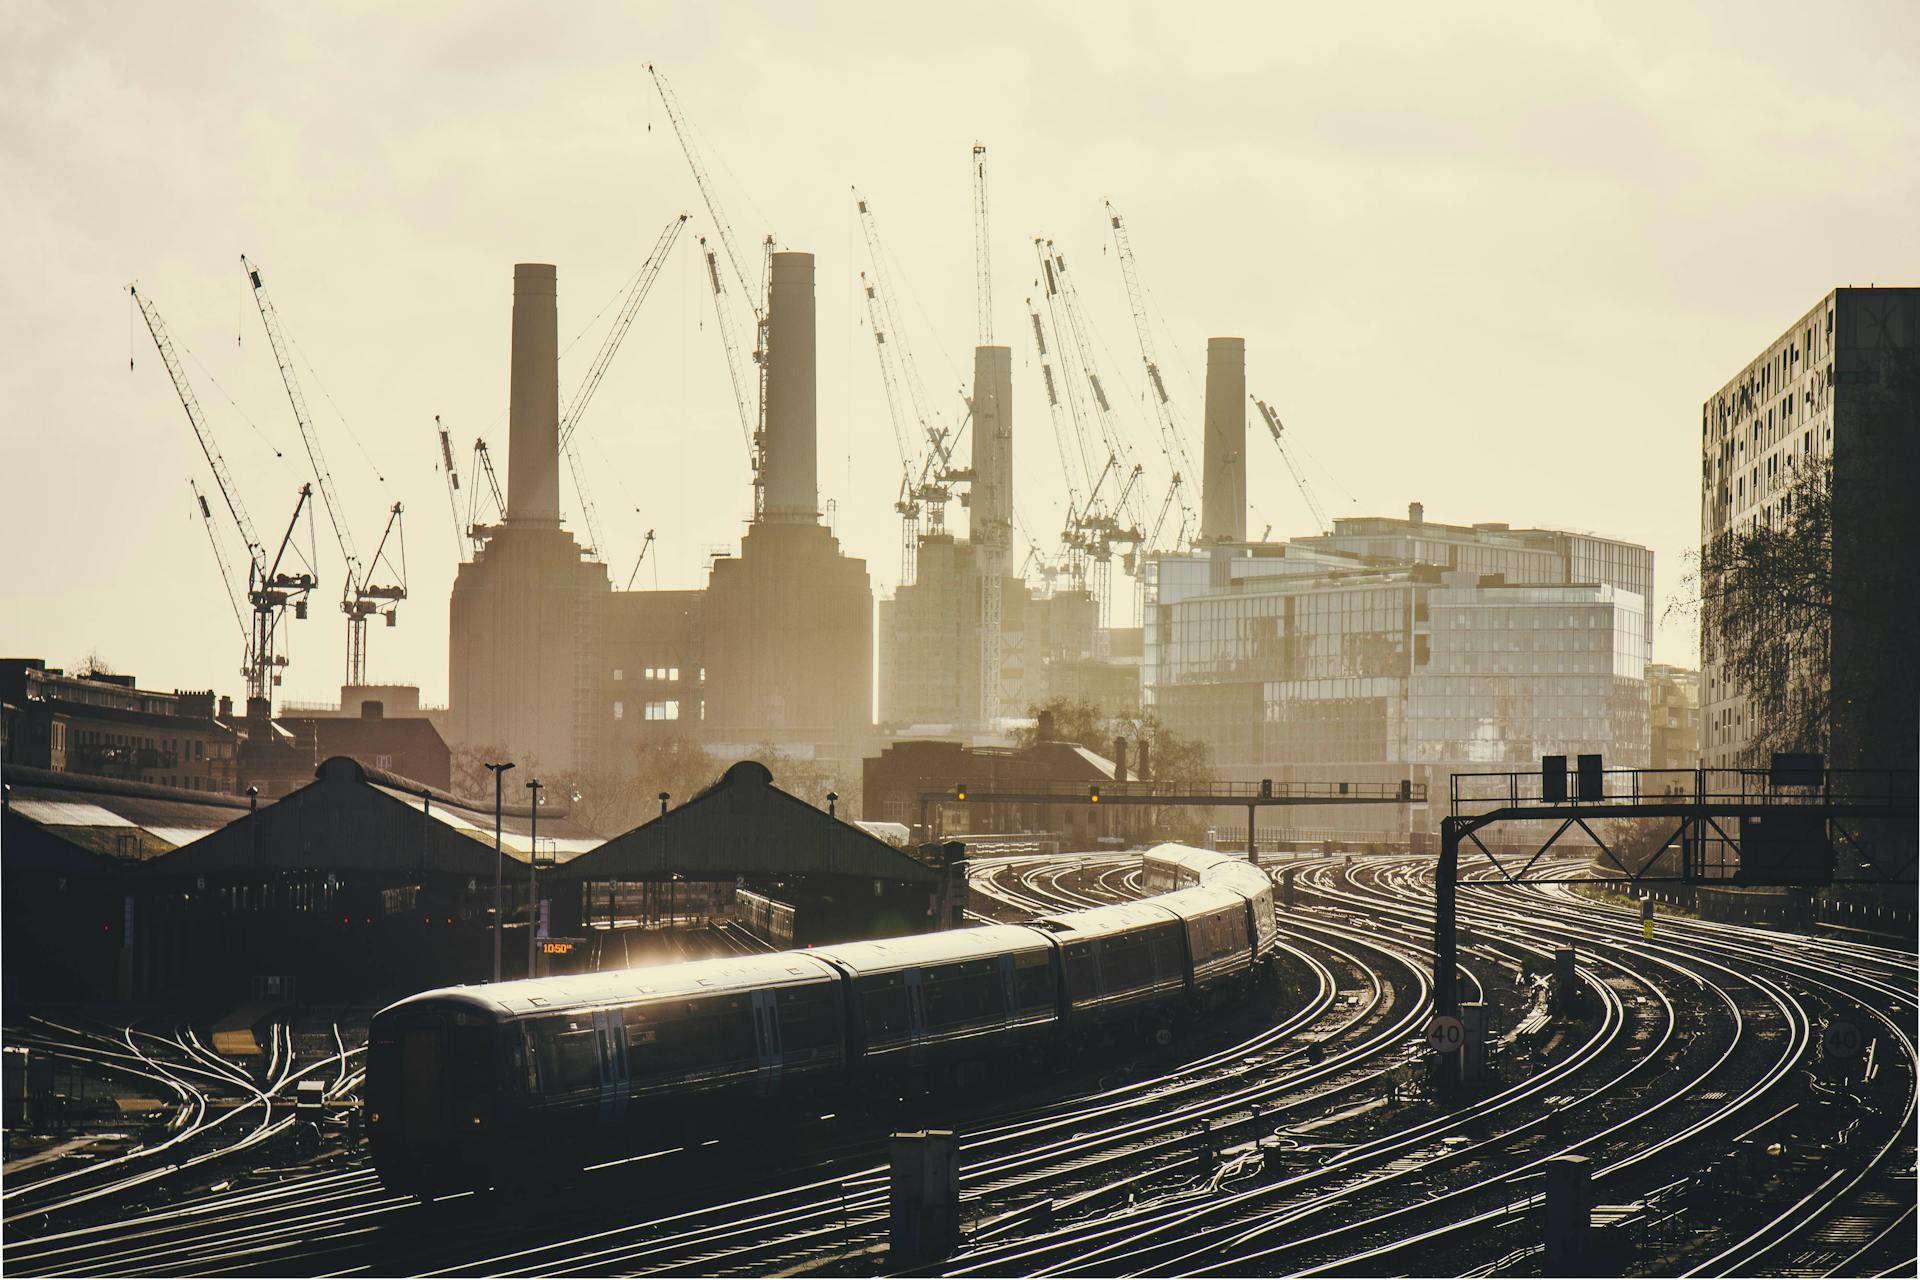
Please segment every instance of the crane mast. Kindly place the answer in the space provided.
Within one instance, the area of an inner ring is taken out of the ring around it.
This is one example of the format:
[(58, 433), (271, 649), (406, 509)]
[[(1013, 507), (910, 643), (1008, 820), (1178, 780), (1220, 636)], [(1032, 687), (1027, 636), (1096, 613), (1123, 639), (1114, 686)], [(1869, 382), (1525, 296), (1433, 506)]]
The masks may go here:
[[(473, 468), (481, 473), (486, 482), (486, 494), (491, 498), (495, 520), (504, 519), (506, 505), (504, 493), (492, 461), (489, 448), (484, 438), (476, 438), (473, 448)], [(476, 555), (484, 543), (486, 526), (480, 521), (482, 492), (478, 489), (469, 491), (468, 530)]]
[(439, 415), (434, 415), (443, 472), (446, 478), (450, 512), (456, 536), (457, 558), (466, 559), (464, 552), (469, 536), (461, 521), (457, 497), (460, 486), (459, 476), (453, 458), (449, 433), (442, 423)]
[(189, 478), (189, 484), (208, 538), (233, 615), (244, 641), (248, 633), (247, 625), (241, 613), (231, 574), (224, 551), (221, 546), (210, 506), (195, 481)]
[[(1106, 206), (1132, 314), (1141, 355), (1149, 383), (1150, 397), (1159, 423), (1162, 449), (1173, 472), (1173, 486), (1169, 491), (1169, 500), (1178, 499), (1182, 510), (1181, 534), (1193, 523), (1193, 513), (1182, 486), (1182, 477), (1194, 470), (1184, 442), (1185, 437), (1166, 389), (1155, 351), (1143, 289), (1125, 224), (1109, 201)], [(1164, 508), (1148, 546), (1158, 546), (1159, 531), (1165, 520)]]
[(718, 269), (716, 252), (709, 248), (705, 237), (700, 237), (699, 242), (713, 297), (717, 324), (728, 364), (730, 389), (733, 393), (757, 488), (760, 484), (760, 453), (755, 440), (757, 426), (751, 393), (747, 389), (747, 376), (742, 366), (732, 315)]
[(894, 508), (902, 517), (901, 555), (898, 586), (912, 585), (915, 580), (921, 509), (912, 478), (912, 450), (894, 369), (874, 284), (861, 272), (861, 280), (890, 418), (902, 464), (902, 480)]
[(562, 445), (569, 442), (638, 312), (654, 284), (689, 215), (681, 213), (668, 223), (659, 236), (622, 303), (621, 308), (588, 369), (561, 418), (559, 430)]
[(587, 471), (574, 438), (583, 415), (661, 269), (688, 216), (684, 212), (673, 219), (661, 233), (626, 294), (617, 315), (587, 371), (561, 418), (558, 437), (581, 505), (581, 513), (590, 543), (587, 553), (606, 560), (608, 552), (587, 478)]
[(1326, 514), (1315, 497), (1301, 470), (1296, 464), (1283, 438), (1284, 428), (1274, 410), (1263, 400), (1250, 396), (1256, 406), (1271, 434), (1287, 468), (1316, 523), (1317, 530), (1324, 531), (1331, 527)]
[(650, 528), (646, 532), (641, 549), (637, 557), (625, 589), (631, 591), (639, 570), (655, 540), (655, 531)]
[(204, 456), (208, 463), (224, 502), (248, 550), (249, 557), (256, 560), (264, 553), (261, 543), (222, 454), (208, 426), (164, 322), (151, 302), (137, 292), (137, 286), (129, 285), (129, 291), (142, 315)]
[(389, 627), (397, 624), (397, 602), (407, 597), (403, 544), (398, 584), (372, 585), (389, 536), (398, 524), (402, 505), (395, 503), (374, 560), (363, 563), (359, 558), (327, 465), (318, 435), (309, 413), (279, 316), (265, 288), (258, 268), (244, 254), (240, 257), (286, 389), (328, 518), (345, 562), (345, 578), (340, 606), (348, 623), (346, 681), (350, 686), (366, 684), (366, 620), (377, 611), (384, 616)]
[[(1061, 559), (1071, 589), (1084, 589), (1084, 563), (1079, 554), (1077, 524), (1080, 502), (1068, 440), (1069, 429), (1068, 412), (1062, 403), (1051, 350), (1047, 342), (1044, 324), (1035, 303), (1029, 297), (1027, 305), (1064, 478), (1068, 493), (1068, 508), (1061, 535), (1062, 552)], [(1082, 477), (1091, 472), (1085, 462), (1084, 445), (1076, 419), (1071, 423), (1083, 466)]]
[[(960, 433), (941, 425), (927, 406), (927, 398), (899, 319), (899, 311), (888, 275), (885, 254), (870, 203), (855, 191), (856, 207), (874, 273), (870, 280), (863, 274), (876, 343), (906, 475), (902, 495), (895, 505), (912, 529), (902, 531), (903, 562), (916, 550), (922, 517), (929, 533), (945, 533), (945, 505), (953, 498), (953, 484), (973, 481), (974, 471), (953, 466), (952, 454)], [(908, 447), (905, 417), (910, 410), (920, 443)]]
[(744, 423), (752, 423), (748, 434), (751, 453), (755, 519), (764, 515), (767, 348), (769, 339), (768, 294), (773, 237), (771, 233), (763, 238), (760, 276), (757, 285), (750, 281), (737, 242), (713, 184), (701, 159), (677, 98), (663, 73), (648, 63), (649, 72), (699, 190), (726, 259), (755, 319), (754, 361), (758, 366), (758, 401), (752, 412), (748, 413), (731, 311), (724, 305), (724, 287), (714, 254), (708, 253), (709, 278), (715, 294), (719, 325)]
[[(237, 487), (197, 400), (165, 323), (154, 306), (131, 285), (128, 292), (135, 300), (236, 528), (246, 546), (249, 563), (247, 598), (252, 615), (241, 673), (245, 681), (249, 710), (269, 699), (288, 658), (278, 651), (279, 628), (286, 608), (291, 605), (299, 619), (306, 615), (306, 598), (318, 583), (312, 571), (282, 573), (281, 568), (311, 490), (303, 484), (285, 533), (271, 559), (258, 536)], [(214, 538), (210, 507), (195, 485), (194, 491), (210, 536)], [(213, 547), (231, 604), (234, 594), (216, 538)], [(306, 563), (313, 563), (310, 547)]]

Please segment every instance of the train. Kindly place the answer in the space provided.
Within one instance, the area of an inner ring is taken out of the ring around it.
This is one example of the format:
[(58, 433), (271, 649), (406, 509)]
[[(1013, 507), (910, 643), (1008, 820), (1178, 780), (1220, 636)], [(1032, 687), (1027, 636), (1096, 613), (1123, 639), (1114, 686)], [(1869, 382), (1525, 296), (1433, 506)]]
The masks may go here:
[(760, 941), (773, 946), (790, 947), (795, 939), (796, 909), (793, 905), (747, 889), (738, 889), (735, 893), (735, 904), (742, 925)]
[(904, 1082), (959, 1082), (1024, 1050), (1039, 1056), (1166, 1023), (1184, 1011), (1224, 1003), (1258, 976), (1278, 945), (1271, 881), (1237, 857), (1165, 844), (1144, 854), (1144, 882), (1157, 896), (1006, 924), (754, 955), (427, 991), (380, 1010), (370, 1022), (364, 1097), (368, 1151), (384, 1187), (416, 1196), (540, 1186), (587, 1164), (702, 1139), (727, 1118), (889, 1097)]

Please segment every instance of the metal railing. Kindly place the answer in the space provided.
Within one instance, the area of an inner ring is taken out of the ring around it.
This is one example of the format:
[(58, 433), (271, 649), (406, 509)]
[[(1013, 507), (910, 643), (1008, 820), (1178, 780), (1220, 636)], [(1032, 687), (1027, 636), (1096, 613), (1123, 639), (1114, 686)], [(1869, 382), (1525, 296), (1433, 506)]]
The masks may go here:
[(1655, 769), (1621, 768), (1600, 770), (1600, 793), (1585, 795), (1576, 769), (1566, 771), (1564, 797), (1548, 800), (1543, 771), (1452, 774), (1449, 783), (1451, 811), (1455, 816), (1468, 816), (1516, 806), (1556, 804), (1604, 812), (1608, 807), (1657, 804), (1807, 806), (1912, 804), (1916, 795), (1916, 775), (1908, 770), (1819, 770), (1817, 780), (1791, 783), (1776, 781), (1774, 771), (1764, 768), (1716, 769)]
[(1052, 781), (987, 784), (959, 783), (947, 796), (959, 792), (986, 794), (1018, 793), (1024, 796), (1058, 797), (1064, 801), (1086, 801), (1091, 787), (1097, 787), (1102, 798), (1123, 796), (1151, 798), (1218, 799), (1227, 804), (1242, 804), (1263, 799), (1324, 799), (1339, 798), (1425, 801), (1428, 792), (1424, 782), (1211, 782), (1186, 784), (1136, 780), (1122, 781), (1101, 780), (1093, 783)]

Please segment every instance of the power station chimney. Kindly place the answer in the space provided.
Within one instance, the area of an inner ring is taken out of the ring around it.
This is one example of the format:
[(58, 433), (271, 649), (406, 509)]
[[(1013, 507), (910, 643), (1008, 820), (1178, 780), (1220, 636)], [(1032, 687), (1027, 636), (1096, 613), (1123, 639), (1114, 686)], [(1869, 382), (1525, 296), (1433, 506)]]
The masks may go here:
[(763, 459), (766, 515), (773, 521), (814, 523), (818, 516), (817, 477), (816, 333), (813, 254), (801, 252), (779, 252), (772, 254), (768, 312), (766, 401), (767, 405)]
[(976, 546), (1010, 547), (1013, 512), (1013, 415), (1010, 346), (989, 345), (975, 347), (972, 411), (973, 422), (972, 456), (975, 475), (969, 499), (969, 531)]
[(515, 265), (511, 363), (508, 519), (517, 523), (559, 523), (558, 453), (559, 437), (556, 271), (554, 265), (524, 263)]
[(1204, 470), (1201, 533), (1202, 542), (1243, 542), (1246, 538), (1246, 478), (1245, 457), (1246, 425), (1245, 340), (1238, 337), (1215, 337), (1208, 340), (1205, 404)]

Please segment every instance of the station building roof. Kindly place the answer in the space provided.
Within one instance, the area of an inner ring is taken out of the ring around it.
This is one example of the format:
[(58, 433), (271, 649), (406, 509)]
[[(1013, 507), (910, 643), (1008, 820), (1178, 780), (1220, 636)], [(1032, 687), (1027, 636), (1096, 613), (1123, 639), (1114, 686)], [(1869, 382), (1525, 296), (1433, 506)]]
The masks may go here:
[[(7, 817), (6, 866), (26, 868), (25, 859), (59, 858), (54, 845), (124, 863), (152, 859), (199, 840), (248, 815), (248, 799), (127, 780), (7, 764), (3, 776)], [(82, 858), (67, 870), (79, 870), (92, 865)]]
[(718, 782), (684, 804), (609, 841), (567, 864), (558, 874), (566, 877), (598, 881), (663, 879), (675, 872), (694, 880), (813, 875), (931, 884), (942, 874), (852, 823), (839, 820), (773, 785), (772, 773), (762, 764), (752, 760), (735, 763)]
[[(242, 874), (265, 871), (322, 871), (382, 875), (435, 874), (491, 877), (494, 868), (494, 819), (492, 803), (465, 798), (337, 756), (320, 763), (314, 780), (221, 830), (159, 859), (154, 869), (167, 874)], [(502, 808), (502, 849), (510, 862), (525, 865), (537, 839), (541, 861), (564, 864), (602, 843), (601, 837), (571, 821), (563, 808), (541, 805), (537, 825), (528, 807)]]

